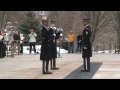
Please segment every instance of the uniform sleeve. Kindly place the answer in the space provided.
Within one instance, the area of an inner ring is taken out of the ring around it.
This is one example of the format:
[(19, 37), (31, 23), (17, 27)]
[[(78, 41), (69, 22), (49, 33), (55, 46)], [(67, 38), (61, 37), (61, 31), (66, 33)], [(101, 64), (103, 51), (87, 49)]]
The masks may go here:
[(86, 29), (84, 29), (83, 32), (83, 38), (87, 37), (86, 36)]
[(87, 27), (87, 28), (84, 29), (83, 34), (83, 38), (90, 38), (91, 36), (91, 29)]
[(90, 38), (92, 33), (91, 30), (90, 26), (88, 26), (87, 28), (88, 34), (89, 39)]
[(42, 39), (43, 39), (45, 35), (44, 36), (44, 31), (42, 27), (41, 34)]
[(82, 43), (84, 51), (85, 50), (87, 49), (87, 45), (86, 41), (87, 39), (87, 35), (86, 34), (87, 30), (86, 27), (83, 31), (83, 36), (82, 40), (83, 42)]

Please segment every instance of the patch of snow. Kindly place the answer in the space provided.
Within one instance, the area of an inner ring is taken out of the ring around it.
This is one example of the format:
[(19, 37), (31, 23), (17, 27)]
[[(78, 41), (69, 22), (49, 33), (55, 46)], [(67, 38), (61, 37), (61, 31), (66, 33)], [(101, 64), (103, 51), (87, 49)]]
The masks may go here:
[[(23, 53), (25, 54), (29, 54), (29, 48), (30, 50), (29, 46), (23, 46)], [(41, 47), (41, 45), (36, 45), (36, 52), (39, 53), (40, 53)], [(68, 53), (68, 51), (64, 49), (60, 49), (60, 53), (65, 53), (63, 54)], [(57, 47), (57, 53), (59, 53), (59, 47)], [(33, 48), (31, 53), (34, 53)]]

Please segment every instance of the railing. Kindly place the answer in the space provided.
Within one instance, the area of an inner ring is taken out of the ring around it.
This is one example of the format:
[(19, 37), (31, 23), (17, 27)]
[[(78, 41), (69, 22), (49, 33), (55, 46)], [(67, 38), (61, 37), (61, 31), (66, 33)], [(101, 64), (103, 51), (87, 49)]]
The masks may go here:
[[(13, 52), (16, 50), (17, 53), (15, 54), (20, 55), (20, 41), (23, 41), (21, 40), (15, 40), (11, 43), (10, 43), (7, 41), (1, 41), (0, 44), (1, 45), (0, 48), (1, 52), (0, 50), (1, 57), (4, 52), (5, 52), (7, 57), (10, 57), (8, 56), (13, 57), (14, 57), (15, 53)], [(15, 41), (16, 43), (16, 47), (14, 47)], [(15, 49), (15, 48), (16, 48), (17, 49)]]
[[(104, 53), (102, 54), (106, 53), (110, 53), (108, 54), (113, 53), (120, 53), (120, 44), (99, 44), (95, 46), (93, 46), (92, 51), (93, 49), (93, 53)], [(14, 43), (13, 41), (10, 45), (7, 41), (2, 41), (5, 43), (6, 47), (6, 55), (7, 57), (11, 56), (9, 57), (14, 57), (16, 55), (20, 55), (20, 41), (22, 40), (15, 40), (17, 47), (16, 45), (16, 49), (17, 53), (15, 55), (14, 53), (15, 49), (14, 51)], [(66, 44), (66, 49), (67, 47), (67, 42), (61, 42), (60, 44), (60, 41), (58, 45), (59, 47), (59, 51), (58, 55), (60, 56), (60, 48), (63, 48), (64, 44)], [(0, 47), (1, 49), (0, 50), (2, 50), (3, 47)], [(2, 43), (1, 41), (0, 43)], [(2, 54), (1, 52), (0, 54)]]

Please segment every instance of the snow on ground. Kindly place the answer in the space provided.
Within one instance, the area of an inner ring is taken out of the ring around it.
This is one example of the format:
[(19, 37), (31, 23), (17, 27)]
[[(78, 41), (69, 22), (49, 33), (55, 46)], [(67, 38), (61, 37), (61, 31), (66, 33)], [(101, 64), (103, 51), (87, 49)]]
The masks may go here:
[[(29, 46), (24, 46), (23, 49), (23, 53), (25, 54), (29, 54)], [(41, 45), (36, 45), (36, 52), (39, 53), (40, 53)], [(68, 51), (64, 49), (60, 49), (60, 53), (68, 53)], [(57, 51), (59, 54), (59, 47), (57, 47)], [(33, 53), (34, 53), (33, 49), (32, 52)]]
[(115, 50), (110, 50), (112, 51), (108, 50), (105, 50), (103, 51), (92, 52), (95, 53), (107, 53), (105, 54), (111, 53), (115, 53)]

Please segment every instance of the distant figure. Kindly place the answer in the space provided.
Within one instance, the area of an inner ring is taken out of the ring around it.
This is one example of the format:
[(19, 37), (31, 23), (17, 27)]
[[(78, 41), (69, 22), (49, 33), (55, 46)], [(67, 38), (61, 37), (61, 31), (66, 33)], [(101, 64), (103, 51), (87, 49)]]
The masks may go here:
[(82, 35), (79, 34), (77, 37), (77, 47), (76, 51), (77, 53), (80, 52), (81, 54), (82, 48)]
[(4, 35), (4, 39), (5, 51), (9, 50), (8, 49), (8, 46), (9, 36), (6, 30), (5, 30), (3, 31), (2, 32), (3, 37)]
[(34, 31), (34, 29), (30, 29), (31, 31), (31, 33), (29, 35), (29, 43), (30, 49), (30, 53), (31, 55), (32, 47), (33, 45), (34, 53), (35, 55), (36, 53), (36, 46), (35, 48), (36, 44), (36, 39), (37, 35)]
[(84, 69), (80, 71), (85, 72), (90, 72), (90, 57), (92, 57), (92, 51), (90, 37), (91, 39), (91, 29), (89, 25), (89, 19), (85, 19), (84, 18), (83, 23), (85, 27), (83, 31), (83, 49), (82, 53), (83, 61)]
[(67, 37), (68, 41), (68, 53), (72, 52), (73, 54), (74, 52), (74, 46), (75, 36), (72, 31), (70, 31)]
[(22, 33), (20, 33), (20, 53), (23, 54), (23, 44), (24, 40), (23, 42), (24, 38), (24, 37)]

